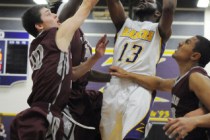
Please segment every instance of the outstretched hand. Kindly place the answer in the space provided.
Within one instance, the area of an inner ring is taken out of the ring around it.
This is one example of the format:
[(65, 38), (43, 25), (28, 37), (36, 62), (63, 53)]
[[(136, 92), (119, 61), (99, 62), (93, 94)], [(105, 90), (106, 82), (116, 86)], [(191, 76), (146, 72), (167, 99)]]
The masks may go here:
[(128, 72), (125, 70), (119, 67), (115, 66), (111, 66), (109, 69), (110, 73), (112, 76), (116, 76), (120, 78), (128, 78)]
[(181, 117), (179, 118), (174, 119), (170, 118), (169, 118), (168, 122), (163, 128), (165, 131), (166, 135), (170, 136), (168, 137), (171, 138), (176, 137), (176, 140), (180, 140), (187, 136), (189, 132), (191, 132), (196, 126), (194, 119), (189, 117)]
[(101, 58), (105, 53), (106, 47), (109, 42), (109, 40), (107, 40), (107, 36), (105, 34), (98, 42), (96, 46), (95, 52), (96, 51), (95, 55), (97, 58)]

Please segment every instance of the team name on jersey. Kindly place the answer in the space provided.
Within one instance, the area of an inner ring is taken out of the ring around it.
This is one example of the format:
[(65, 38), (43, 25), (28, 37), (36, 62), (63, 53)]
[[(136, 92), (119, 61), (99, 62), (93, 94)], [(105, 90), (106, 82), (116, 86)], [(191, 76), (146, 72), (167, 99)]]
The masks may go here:
[(122, 32), (120, 36), (123, 37), (128, 37), (133, 40), (140, 39), (145, 40), (151, 42), (154, 36), (155, 32), (150, 30), (144, 29), (139, 30), (141, 31), (136, 31), (136, 30), (131, 28), (125, 27)]

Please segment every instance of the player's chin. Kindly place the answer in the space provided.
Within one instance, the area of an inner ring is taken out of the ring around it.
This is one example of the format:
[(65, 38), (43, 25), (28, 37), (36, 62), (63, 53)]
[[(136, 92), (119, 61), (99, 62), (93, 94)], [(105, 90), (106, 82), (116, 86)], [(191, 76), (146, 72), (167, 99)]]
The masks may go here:
[(176, 53), (175, 51), (172, 55), (172, 58), (176, 58)]

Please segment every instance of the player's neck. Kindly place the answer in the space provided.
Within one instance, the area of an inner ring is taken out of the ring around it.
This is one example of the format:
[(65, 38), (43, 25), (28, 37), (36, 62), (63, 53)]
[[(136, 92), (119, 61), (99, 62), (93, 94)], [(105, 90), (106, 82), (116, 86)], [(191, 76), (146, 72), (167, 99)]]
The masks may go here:
[(193, 67), (197, 66), (197, 65), (189, 63), (185, 64), (187, 63), (183, 64), (179, 64), (180, 76), (184, 75), (186, 73), (192, 69)]

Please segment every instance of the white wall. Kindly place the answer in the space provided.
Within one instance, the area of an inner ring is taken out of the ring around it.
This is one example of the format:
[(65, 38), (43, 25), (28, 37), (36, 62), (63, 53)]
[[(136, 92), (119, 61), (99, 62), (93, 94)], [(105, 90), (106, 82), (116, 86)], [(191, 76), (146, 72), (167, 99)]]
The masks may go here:
[(29, 74), (28, 79), (26, 82), (17, 83), (9, 87), (0, 87), (0, 112), (3, 113), (15, 113), (15, 114), (27, 108), (28, 108), (27, 101), (27, 99), (31, 91), (32, 84), (31, 77), (31, 70), (29, 70)]
[[(32, 86), (32, 82), (31, 78), (32, 70), (31, 70), (29, 62), (28, 63), (28, 77), (26, 81), (17, 83), (14, 84), (9, 87), (1, 87), (0, 85), (0, 113), (4, 113), (9, 115), (13, 115), (16, 114), (21, 111), (29, 107), (27, 103), (27, 99), (31, 92)], [(29, 42), (31, 42), (33, 38), (32, 35), (31, 37), (30, 35)]]

